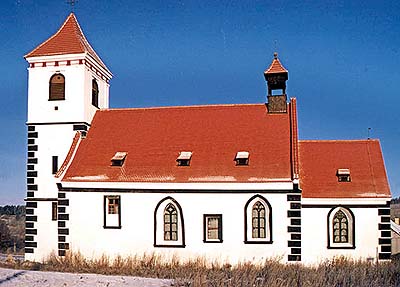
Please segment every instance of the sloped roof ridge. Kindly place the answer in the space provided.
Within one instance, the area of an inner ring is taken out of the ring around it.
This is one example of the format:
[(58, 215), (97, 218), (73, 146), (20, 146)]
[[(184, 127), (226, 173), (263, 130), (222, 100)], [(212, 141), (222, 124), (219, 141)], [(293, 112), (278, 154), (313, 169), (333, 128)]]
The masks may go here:
[[(36, 52), (45, 45), (57, 36), (58, 36), (70, 19), (72, 16), (75, 20), (75, 21), (79, 28), (81, 33), (82, 33), (82, 30), (80, 28), (75, 16), (73, 12), (71, 12), (67, 18), (61, 26), (57, 31), (56, 33), (55, 33), (42, 43), (40, 44), (30, 52), (23, 57), (25, 58), (35, 56), (36, 56), (35, 53)], [(79, 43), (82, 49), (82, 52), (84, 52), (84, 50), (82, 44), (83, 43)]]
[(131, 108), (133, 107), (125, 108), (111, 108), (103, 109), (99, 110), (99, 112), (106, 111), (120, 111), (139, 110), (143, 110), (170, 109), (181, 109), (202, 108), (211, 108), (226, 107), (230, 107), (251, 106), (265, 106), (265, 103), (253, 103), (251, 104), (220, 104), (200, 105), (194, 105), (170, 106), (150, 107), (143, 107)]
[(379, 142), (379, 139), (342, 139), (320, 140), (303, 140), (299, 139), (299, 142), (305, 143), (309, 142), (324, 143), (333, 143), (338, 142), (342, 143), (347, 142), (373, 142), (371, 141), (375, 142)]
[[(41, 56), (58, 55), (69, 54), (65, 51), (53, 52), (40, 52), (41, 49), (47, 45), (52, 41), (56, 40), (57, 36), (59, 36), (64, 30), (67, 24), (71, 23), (73, 27), (75, 37), (77, 37), (77, 41), (73, 44), (77, 44), (79, 47), (78, 51), (81, 53), (86, 53), (99, 63), (101, 67), (105, 69), (109, 72), (106, 66), (94, 50), (86, 38), (80, 26), (74, 13), (71, 12), (59, 29), (51, 36), (45, 41), (39, 45), (34, 49), (23, 57), (28, 58), (28, 57)], [(76, 50), (70, 53), (75, 55)]]
[(288, 73), (288, 70), (284, 67), (276, 56), (273, 60), (270, 66), (266, 69), (264, 73), (266, 74), (279, 73)]

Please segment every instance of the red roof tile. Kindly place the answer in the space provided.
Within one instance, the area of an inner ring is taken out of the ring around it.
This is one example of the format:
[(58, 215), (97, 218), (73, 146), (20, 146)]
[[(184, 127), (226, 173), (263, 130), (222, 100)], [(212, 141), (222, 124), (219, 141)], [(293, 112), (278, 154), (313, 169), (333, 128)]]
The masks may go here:
[(74, 54), (87, 53), (105, 69), (108, 71), (105, 65), (86, 39), (74, 14), (72, 12), (67, 18), (63, 24), (56, 33), (25, 56), (25, 58), (40, 56), (64, 55), (69, 54)]
[[(378, 140), (356, 140), (352, 141), (299, 141), (300, 179), (300, 186), (302, 190), (303, 197), (308, 198), (357, 198), (362, 197), (366, 198), (385, 197), (391, 196), (379, 142)], [(338, 182), (337, 171), (339, 168), (350, 169), (351, 182)]]
[(271, 64), (268, 69), (265, 70), (264, 74), (282, 73), (288, 73), (288, 72), (283, 66), (280, 62), (278, 58), (277, 57), (277, 53), (275, 53), (274, 56), (274, 58)]
[[(123, 109), (102, 110), (97, 112), (87, 136), (80, 144), (75, 156), (62, 181), (147, 182), (266, 182), (272, 179), (291, 179), (291, 127), (290, 114), (268, 114), (266, 104), (254, 104), (250, 105), (232, 105)], [(235, 166), (234, 158), (238, 151), (246, 151), (250, 153), (248, 166)], [(177, 166), (176, 159), (181, 151), (192, 151), (190, 166)], [(111, 159), (117, 151), (128, 152), (123, 167), (111, 166)]]
[(55, 175), (56, 178), (59, 178), (64, 172), (68, 166), (78, 145), (81, 138), (81, 133), (78, 131), (76, 132), (69, 150), (67, 155), (63, 163)]

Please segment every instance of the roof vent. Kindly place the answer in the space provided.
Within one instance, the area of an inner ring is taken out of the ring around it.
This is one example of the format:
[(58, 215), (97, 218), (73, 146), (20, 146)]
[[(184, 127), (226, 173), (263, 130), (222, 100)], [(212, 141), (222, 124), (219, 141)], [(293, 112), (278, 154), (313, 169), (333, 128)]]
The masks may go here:
[(122, 166), (126, 157), (127, 153), (128, 152), (116, 152), (112, 159), (111, 160), (111, 165), (114, 166)]
[(192, 157), (192, 152), (186, 151), (181, 151), (179, 155), (177, 159), (176, 159), (178, 167), (179, 166), (188, 166), (190, 165), (191, 155)]
[(249, 152), (245, 151), (238, 151), (235, 158), (236, 164), (237, 165), (248, 165), (249, 161)]
[(339, 183), (340, 182), (350, 182), (351, 180), (350, 173), (350, 169), (346, 168), (339, 168), (337, 171), (336, 175), (337, 175)]

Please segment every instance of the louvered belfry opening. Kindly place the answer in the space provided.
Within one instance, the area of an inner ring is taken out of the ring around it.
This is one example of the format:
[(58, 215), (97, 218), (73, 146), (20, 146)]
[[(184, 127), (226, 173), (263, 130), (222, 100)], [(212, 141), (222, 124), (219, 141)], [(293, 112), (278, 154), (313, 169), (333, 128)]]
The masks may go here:
[(274, 58), (271, 64), (268, 69), (264, 72), (264, 76), (267, 82), (268, 94), (267, 93), (268, 103), (268, 113), (286, 113), (287, 111), (286, 81), (288, 80), (288, 72), (279, 61), (277, 53), (274, 53)]
[(58, 73), (53, 75), (50, 79), (49, 86), (49, 100), (65, 100), (65, 78), (62, 74)]

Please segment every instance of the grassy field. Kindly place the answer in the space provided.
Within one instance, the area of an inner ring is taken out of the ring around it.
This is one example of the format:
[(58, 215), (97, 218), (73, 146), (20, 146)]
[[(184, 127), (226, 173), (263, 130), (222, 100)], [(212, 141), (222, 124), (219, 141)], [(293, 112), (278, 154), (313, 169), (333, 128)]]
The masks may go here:
[(105, 256), (96, 260), (88, 260), (78, 253), (69, 255), (63, 258), (52, 255), (47, 262), (41, 264), (37, 263), (15, 262), (3, 263), (3, 267), (22, 269), (32, 269), (37, 270), (82, 273), (90, 273), (174, 279), (174, 286), (211, 286), (215, 287), (240, 286), (332, 286), (340, 287), (349, 286), (400, 286), (400, 260), (394, 260), (377, 264), (347, 260), (343, 258), (338, 258), (334, 260), (326, 261), (315, 267), (307, 267), (300, 264), (282, 264), (275, 260), (270, 260), (261, 265), (256, 265), (249, 263), (240, 264), (236, 266), (217, 264), (206, 264), (205, 260), (201, 258), (185, 263), (180, 263), (174, 259), (167, 262), (157, 255), (146, 255), (139, 257), (120, 258), (111, 260)]

